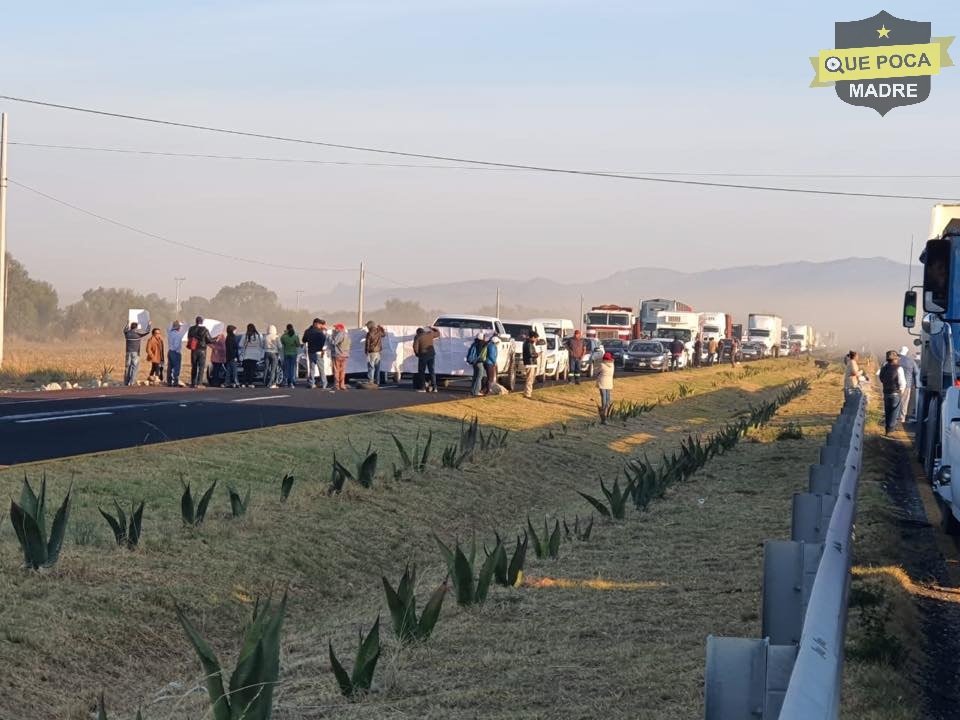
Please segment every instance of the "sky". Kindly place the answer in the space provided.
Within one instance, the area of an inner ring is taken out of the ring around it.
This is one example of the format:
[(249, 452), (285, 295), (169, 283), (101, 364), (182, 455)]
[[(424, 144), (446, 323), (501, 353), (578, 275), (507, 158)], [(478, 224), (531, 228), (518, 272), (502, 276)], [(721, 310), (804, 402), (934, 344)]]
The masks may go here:
[[(834, 22), (867, 18), (882, 9), (905, 19), (932, 21), (934, 36), (960, 34), (960, 4), (943, 2), (803, 3), (607, 0), (354, 0), (164, 3), (78, 2), (18, 3), (4, 11), (6, 69), (0, 76), (0, 94), (219, 127), (428, 154), (557, 167), (641, 172), (866, 174), (865, 178), (719, 178), (725, 181), (958, 198), (960, 179), (883, 179), (874, 174), (957, 174), (960, 65), (935, 76), (929, 101), (880, 115), (842, 103), (831, 89), (811, 89), (810, 56), (833, 45)], [(298, 289), (317, 296), (340, 283), (353, 283), (363, 260), (372, 286), (398, 286), (494, 277), (600, 278), (627, 267), (652, 266), (686, 270), (862, 256), (908, 260), (911, 237), (925, 239), (932, 201), (865, 199), (732, 190), (517, 171), (220, 160), (10, 146), (9, 178), (81, 208), (166, 239), (256, 261), (248, 263), (207, 255), (96, 220), (12, 184), (8, 196), (8, 250), (70, 301), (90, 286), (122, 286), (172, 297), (175, 276), (186, 277), (184, 295), (212, 295), (221, 286), (251, 279), (277, 290), (282, 301), (292, 306)], [(11, 142), (360, 163), (432, 164), (425, 161), (152, 125), (0, 100)]]

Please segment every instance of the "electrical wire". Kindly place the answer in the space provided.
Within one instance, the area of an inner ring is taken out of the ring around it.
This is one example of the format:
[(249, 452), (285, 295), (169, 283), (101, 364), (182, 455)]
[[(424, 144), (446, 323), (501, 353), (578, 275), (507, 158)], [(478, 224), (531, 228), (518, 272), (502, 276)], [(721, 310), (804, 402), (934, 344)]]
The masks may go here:
[[(224, 155), (107, 147), (54, 144), (19, 141), (10, 141), (7, 145), (44, 149), (97, 152), (183, 158), (277, 163), (396, 168), (468, 170), (473, 171), (515, 171), (520, 168), (505, 168), (465, 165), (452, 165), (366, 162), (236, 155)], [(722, 171), (625, 171), (599, 170), (595, 172), (637, 175), (694, 177), (740, 177), (816, 179), (864, 179), (909, 180), (960, 179), (960, 174), (863, 174), (841, 173), (738, 172)]]
[(482, 160), (435, 154), (410, 152), (378, 147), (347, 144), (223, 128), (201, 124), (181, 122), (56, 103), (0, 94), (0, 99), (15, 102), (94, 115), (135, 121), (170, 127), (177, 127), (233, 136), (253, 138), (401, 157), (501, 168), (519, 169), (545, 173), (606, 178), (676, 185), (828, 196), (907, 200), (950, 201), (945, 197), (844, 191), (720, 182), (627, 174)]
[(154, 233), (142, 229), (86, 209), (46, 193), (8, 177), (7, 181), (11, 184), (50, 201), (101, 221), (149, 238), (179, 247), (214, 256), (239, 262), (278, 269), (312, 272), (356, 272), (358, 268), (318, 267), (293, 266), (258, 260), (216, 251), (182, 242)]

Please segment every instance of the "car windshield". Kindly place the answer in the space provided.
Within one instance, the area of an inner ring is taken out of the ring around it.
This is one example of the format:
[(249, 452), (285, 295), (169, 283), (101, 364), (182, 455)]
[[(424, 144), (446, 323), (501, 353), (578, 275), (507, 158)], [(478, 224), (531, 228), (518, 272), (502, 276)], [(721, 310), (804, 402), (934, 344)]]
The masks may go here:
[(524, 324), (514, 323), (504, 323), (504, 327), (507, 333), (516, 339), (529, 336), (532, 326)]
[(656, 332), (657, 337), (673, 340), (674, 339), (679, 339), (685, 343), (690, 341), (692, 336), (692, 330), (683, 329), (658, 328)]
[(645, 352), (660, 353), (664, 352), (663, 347), (660, 343), (652, 342), (635, 342), (630, 345), (629, 351), (634, 352)]
[(548, 350), (553, 350), (557, 349), (557, 338), (549, 335), (546, 339), (547, 347)]
[(586, 322), (591, 325), (608, 326), (619, 326), (626, 327), (630, 325), (629, 315), (622, 313), (605, 313), (594, 312), (586, 314)]
[(605, 342), (605, 350), (620, 349), (624, 348), (626, 344), (624, 341), (616, 339), (610, 339)]
[(481, 319), (459, 318), (450, 317), (448, 318), (440, 318), (435, 322), (434, 327), (440, 327), (473, 330), (493, 330), (493, 321)]
[(761, 329), (755, 328), (749, 330), (749, 334), (753, 336), (762, 337), (770, 337), (770, 331), (766, 329)]

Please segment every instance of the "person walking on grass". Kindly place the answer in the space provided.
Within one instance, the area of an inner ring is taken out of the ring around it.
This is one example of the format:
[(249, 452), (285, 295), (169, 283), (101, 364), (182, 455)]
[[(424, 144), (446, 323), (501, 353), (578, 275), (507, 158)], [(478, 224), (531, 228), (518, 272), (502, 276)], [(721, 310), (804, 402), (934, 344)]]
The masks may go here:
[(611, 353), (604, 353), (597, 377), (597, 384), (599, 391), (601, 412), (605, 418), (610, 415), (612, 405), (612, 394), (615, 370), (615, 365), (613, 357)]
[[(435, 369), (435, 352), (434, 341), (440, 337), (440, 333), (436, 328), (429, 326), (425, 328), (418, 328), (413, 344), (413, 351), (418, 360), (418, 367), (417, 380), (419, 392), (437, 392), (437, 379)], [(430, 374), (430, 385), (426, 384), (426, 374)]]
[(351, 351), (351, 340), (343, 324), (338, 323), (334, 327), (334, 331), (330, 337), (329, 344), (334, 367), (334, 389), (344, 391), (348, 390), (345, 379), (347, 362)]
[(135, 383), (138, 372), (142, 338), (150, 334), (150, 325), (145, 332), (140, 332), (139, 327), (137, 322), (131, 322), (128, 327), (124, 327), (125, 347), (125, 362), (124, 385), (129, 386)]
[(475, 397), (481, 395), (483, 376), (484, 378), (484, 360), (486, 356), (486, 346), (483, 333), (477, 333), (473, 342), (467, 352), (466, 361), (473, 369), (471, 395)]
[(209, 331), (203, 324), (203, 316), (196, 316), (195, 325), (190, 327), (187, 334), (187, 348), (190, 352), (191, 364), (191, 380), (190, 387), (194, 389), (202, 388), (206, 365), (206, 353), (208, 345), (212, 345), (214, 340)]
[(906, 382), (906, 387), (902, 395), (899, 419), (901, 423), (906, 422), (909, 416), (914, 416), (910, 411), (911, 394), (914, 388), (918, 387), (918, 378), (919, 372), (916, 361), (910, 356), (908, 346), (902, 346), (899, 355), (899, 365), (903, 370)]
[(582, 370), (582, 360), (586, 350), (586, 346), (581, 334), (581, 330), (575, 330), (573, 336), (565, 339), (565, 345), (569, 355), (570, 369), (570, 375), (567, 381), (576, 384), (580, 384), (580, 378)]
[(306, 348), (308, 366), (307, 371), (308, 388), (313, 389), (315, 385), (315, 378), (319, 376), (321, 389), (327, 389), (327, 379), (324, 364), (324, 356), (328, 342), (328, 334), (325, 319), (315, 318), (311, 326), (304, 331), (302, 341)]
[(532, 399), (534, 385), (537, 373), (539, 353), (537, 347), (538, 334), (535, 330), (531, 330), (524, 341), (522, 348), (522, 357), (524, 366), (525, 378), (524, 397), (528, 399)]
[(248, 388), (254, 388), (257, 368), (264, 355), (264, 340), (253, 323), (248, 323), (246, 331), (241, 342), (240, 350), (243, 369), (243, 385)]
[(492, 395), (495, 391), (494, 388), (498, 385), (497, 380), (497, 367), (500, 339), (495, 333), (486, 341), (485, 348), (485, 356), (483, 363), (486, 372), (487, 388), (487, 393)]
[(275, 325), (269, 325), (267, 333), (264, 339), (264, 359), (265, 363), (264, 382), (264, 387), (274, 389), (278, 387), (277, 383), (280, 365), (280, 359), (283, 354), (283, 348)]
[(708, 354), (707, 363), (708, 366), (712, 366), (716, 363), (718, 348), (718, 343), (716, 338), (710, 338), (707, 345), (707, 350)]
[[(287, 388), (295, 388), (298, 374), (298, 358), (301, 345), (300, 337), (297, 334), (292, 324), (287, 324), (285, 333), (279, 338), (283, 356), (283, 365), (284, 383)], [(321, 365), (321, 373), (325, 381), (325, 375)]]
[[(232, 325), (228, 325), (226, 329), (226, 335), (224, 343), (224, 352), (222, 360), (225, 371), (223, 386), (233, 388), (239, 388), (240, 337), (236, 335), (236, 326)], [(218, 355), (217, 349), (215, 344), (213, 355)], [(217, 365), (216, 359), (213, 360), (215, 369)], [(220, 372), (216, 373), (219, 379)]]
[(180, 382), (180, 376), (182, 365), (182, 353), (183, 341), (186, 334), (187, 330), (179, 320), (175, 320), (171, 326), (167, 333), (167, 361), (168, 361), (166, 382), (168, 386), (175, 387), (184, 385)]
[(156, 384), (163, 384), (163, 363), (165, 355), (164, 348), (164, 342), (160, 328), (154, 328), (146, 344), (146, 356), (151, 365), (148, 381), (151, 385)]
[(878, 372), (883, 392), (885, 423), (885, 432), (887, 436), (895, 430), (900, 416), (900, 407), (902, 395), (907, 386), (903, 368), (899, 364), (899, 355), (895, 350), (891, 350), (886, 353), (886, 362)]
[(694, 350), (693, 365), (698, 368), (701, 364), (701, 360), (703, 352), (703, 344), (701, 336), (698, 335), (694, 343)]
[(367, 332), (364, 342), (364, 350), (367, 360), (368, 382), (379, 386), (381, 378), (382, 345), (386, 332), (382, 326), (376, 324), (371, 320), (366, 323)]

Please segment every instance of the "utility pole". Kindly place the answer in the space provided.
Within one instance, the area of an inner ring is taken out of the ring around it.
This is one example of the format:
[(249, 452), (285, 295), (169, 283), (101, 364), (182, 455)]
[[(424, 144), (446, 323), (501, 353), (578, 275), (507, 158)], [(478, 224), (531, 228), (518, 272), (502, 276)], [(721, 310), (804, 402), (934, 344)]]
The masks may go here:
[(501, 289), (498, 285), (496, 296), (496, 317), (499, 319), (501, 315)]
[(7, 289), (6, 242), (6, 199), (8, 183), (7, 178), (7, 159), (8, 155), (7, 136), (8, 132), (7, 123), (7, 114), (3, 112), (0, 116), (0, 368), (3, 364), (4, 341), (4, 325), (6, 309)]
[(301, 308), (301, 300), (303, 293), (304, 295), (304, 290), (296, 290), (296, 310), (298, 314)]
[(182, 308), (181, 301), (181, 287), (183, 283), (186, 279), (185, 277), (175, 277), (176, 286), (175, 305), (175, 313), (178, 320), (181, 313)]
[(360, 266), (358, 300), (357, 325), (358, 328), (362, 327), (363, 323), (364, 303), (364, 289), (365, 281), (364, 262), (361, 261)]

